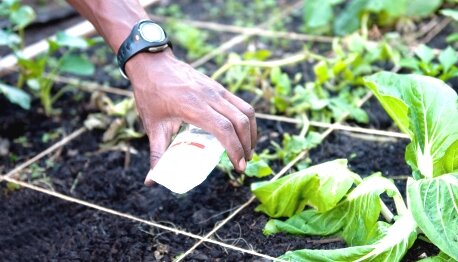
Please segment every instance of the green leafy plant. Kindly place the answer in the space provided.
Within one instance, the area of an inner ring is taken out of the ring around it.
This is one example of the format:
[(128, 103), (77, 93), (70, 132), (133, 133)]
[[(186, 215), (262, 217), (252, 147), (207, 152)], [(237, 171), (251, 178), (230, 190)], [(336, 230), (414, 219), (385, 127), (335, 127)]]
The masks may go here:
[(367, 123), (368, 119), (366, 112), (360, 109), (356, 104), (367, 91), (363, 86), (363, 77), (371, 74), (382, 69), (388, 63), (397, 64), (400, 56), (399, 52), (394, 49), (390, 44), (389, 39), (378, 42), (369, 41), (363, 36), (359, 34), (354, 34), (342, 39), (334, 41), (333, 46), (334, 57), (319, 61), (313, 68), (315, 79), (313, 82), (308, 82), (304, 85), (297, 85), (294, 90), (287, 113), (294, 114), (305, 112), (309, 113), (311, 119), (324, 122), (339, 121), (345, 114), (349, 114), (349, 118), (361, 123)]
[[(265, 14), (275, 14), (278, 10), (278, 4), (273, 0), (255, 0), (247, 2), (243, 2), (234, 0), (224, 1), (224, 14), (228, 17), (234, 18), (233, 24), (241, 26), (254, 26), (265, 20)], [(214, 14), (221, 16), (221, 11)]]
[[(0, 29), (0, 46), (6, 46), (15, 51), (19, 51), (24, 45), (24, 33), (25, 29), (35, 18), (35, 13), (31, 7), (26, 5), (22, 5), (20, 1), (16, 0), (5, 0), (0, 3), (0, 18), (4, 18), (9, 23), (8, 27)], [(10, 102), (18, 105), (26, 110), (30, 109), (31, 98), (29, 94), (19, 88), (7, 84), (0, 81), (0, 93), (4, 95)]]
[[(50, 115), (54, 113), (53, 105), (63, 94), (69, 88), (63, 88), (53, 94), (54, 77), (61, 73), (69, 73), (82, 76), (89, 76), (93, 74), (95, 70), (94, 65), (85, 57), (81, 55), (77, 55), (75, 51), (78, 49), (85, 49), (94, 43), (81, 37), (75, 37), (61, 32), (57, 34), (55, 39), (48, 39), (49, 48), (46, 53), (35, 58), (31, 59), (24, 58), (20, 52), (16, 53), (18, 60), (18, 64), (20, 68), (20, 74), (17, 86), (21, 88), (25, 80), (27, 85), (40, 100), (46, 115)], [(60, 56), (56, 54), (62, 52)]]
[[(288, 164), (302, 152), (314, 148), (320, 144), (322, 140), (322, 135), (310, 129), (309, 121), (306, 115), (302, 115), (302, 129), (298, 135), (291, 135), (287, 133), (283, 133), (282, 145), (277, 144), (279, 143), (271, 142), (275, 149), (274, 153), (263, 152), (264, 158), (268, 158), (270, 160), (280, 160), (284, 164)], [(295, 165), (299, 170), (308, 167), (309, 159), (306, 159)]]
[[(270, 166), (273, 161), (278, 161), (284, 164), (291, 162), (295, 158), (304, 150), (309, 150), (319, 145), (322, 139), (320, 134), (309, 129), (310, 126), (307, 118), (304, 115), (302, 129), (298, 135), (291, 135), (287, 133), (283, 133), (283, 139), (281, 145), (273, 141), (270, 143), (275, 147), (272, 153), (268, 148), (259, 154), (254, 154), (253, 159), (247, 163), (247, 167), (243, 175), (237, 177), (233, 175), (234, 168), (226, 153), (223, 155), (219, 164), (219, 168), (228, 174), (235, 185), (243, 185), (245, 178), (245, 176), (250, 177), (262, 178), (271, 175), (273, 172)], [(293, 168), (303, 169), (309, 166), (310, 159), (305, 159), (296, 164)]]
[(327, 33), (331, 31), (337, 35), (346, 35), (352, 33), (360, 28), (364, 21), (374, 21), (375, 23), (383, 26), (392, 24), (401, 19), (421, 18), (430, 15), (442, 5), (443, 0), (400, 0), (396, 1), (390, 0), (373, 1), (367, 0), (354, 0), (348, 1), (340, 12), (335, 11), (345, 2), (342, 0), (327, 0), (323, 1), (317, 0), (304, 0), (304, 25), (303, 29), (307, 32), (320, 33)]
[[(264, 234), (268, 235), (283, 232), (302, 235), (318, 235), (323, 236), (338, 235), (351, 247), (334, 250), (305, 250), (290, 251), (279, 258), (289, 261), (367, 261), (375, 258), (384, 261), (399, 261), (416, 238), (415, 222), (407, 210), (401, 195), (391, 180), (382, 177), (379, 172), (363, 179), (348, 169), (346, 160), (340, 159), (313, 166), (289, 175), (275, 181), (252, 183), (252, 190), (261, 203), (256, 209), (274, 218), (289, 217), (285, 221), (278, 219), (270, 219), (264, 229)], [(382, 213), (387, 221), (391, 221), (393, 216), (383, 203), (380, 196), (384, 192), (395, 201), (398, 214), (396, 222), (392, 225), (383, 221), (379, 221), (379, 217)], [(306, 206), (312, 207), (304, 210)]]
[(77, 49), (84, 49), (95, 42), (78, 37), (71, 36), (63, 32), (57, 33), (56, 37), (48, 40), (48, 49), (46, 53), (33, 59), (29, 59), (23, 56), (22, 51), (25, 44), (25, 29), (35, 18), (35, 14), (32, 8), (26, 5), (22, 5), (20, 1), (16, 0), (7, 0), (0, 3), (0, 17), (6, 18), (10, 26), (0, 31), (0, 44), (8, 47), (18, 59), (19, 73), (18, 80), (15, 87), (4, 83), (0, 83), (0, 93), (4, 94), (8, 100), (20, 106), (25, 109), (29, 109), (31, 98), (23, 89), (25, 82), (34, 95), (39, 98), (46, 114), (50, 115), (54, 113), (53, 104), (68, 89), (62, 89), (53, 94), (52, 89), (54, 85), (54, 77), (60, 73), (70, 73), (82, 76), (92, 75), (94, 72), (94, 66), (88, 59), (81, 55), (76, 55), (74, 51)]
[(226, 152), (225, 151), (217, 167), (227, 174), (230, 178), (231, 182), (234, 186), (238, 186), (243, 185), (244, 181), (245, 181), (245, 177), (251, 177), (262, 178), (268, 176), (272, 174), (272, 170), (269, 165), (269, 160), (263, 157), (262, 155), (254, 154), (252, 159), (247, 164), (246, 169), (244, 173), (238, 176), (233, 176), (234, 168)]
[[(367, 90), (364, 86), (363, 77), (383, 69), (388, 65), (395, 65), (399, 63), (400, 53), (389, 44), (395, 39), (388, 38), (379, 42), (374, 42), (359, 34), (354, 34), (340, 40), (336, 40), (333, 44), (333, 57), (326, 58), (306, 50), (300, 53), (282, 59), (267, 61), (271, 53), (265, 50), (247, 53), (242, 57), (235, 54), (230, 55), (227, 63), (214, 74), (215, 79), (225, 72), (223, 82), (233, 93), (241, 90), (253, 93), (257, 96), (251, 103), (256, 106), (257, 101), (269, 101), (271, 106), (268, 110), (272, 113), (283, 113), (290, 116), (295, 116), (307, 114), (311, 120), (326, 122), (338, 121), (349, 113), (349, 118), (365, 124), (368, 120), (366, 112), (357, 106), (358, 101), (366, 94)], [(308, 77), (306, 82), (302, 79), (302, 75), (298, 74), (292, 76), (284, 71), (283, 67), (305, 62), (307, 60), (314, 60), (319, 62), (313, 67), (313, 77)]]
[(0, 93), (4, 95), (10, 102), (18, 105), (22, 108), (27, 110), (30, 109), (31, 102), (31, 98), (30, 95), (21, 89), (5, 84), (0, 82)]
[(367, 84), (373, 91), (385, 109), (403, 132), (407, 133), (410, 137), (411, 141), (406, 150), (406, 161), (413, 169), (413, 179), (408, 180), (407, 191), (410, 209), (415, 220), (419, 227), (426, 236), (445, 253), (454, 259), (458, 261), (458, 239), (456, 233), (458, 229), (458, 171), (458, 122), (454, 121), (458, 116), (458, 97), (455, 91), (442, 82), (433, 78), (415, 75), (401, 76), (388, 73), (380, 73), (367, 79)]
[(183, 12), (179, 4), (171, 3), (164, 6), (162, 6), (156, 7), (155, 5), (153, 12), (159, 15), (176, 18), (183, 18), (184, 16)]
[(184, 23), (175, 21), (167, 23), (167, 28), (171, 36), (173, 36), (173, 42), (182, 47), (186, 49), (187, 53), (187, 58), (191, 60), (199, 58), (204, 55), (210, 51), (215, 47), (208, 43), (209, 36), (208, 33), (199, 29)]
[(25, 28), (29, 25), (35, 20), (36, 16), (35, 12), (30, 6), (26, 5), (22, 5), (21, 1), (17, 0), (5, 0), (0, 3), (0, 17), (7, 19), (10, 25), (5, 29), (0, 29), (0, 45), (6, 45), (18, 51), (19, 49), (23, 48), (25, 43), (24, 38), (24, 34)]
[[(443, 15), (449, 17), (454, 20), (455, 20), (455, 23), (458, 22), (458, 11), (453, 9), (443, 9), (439, 12)], [(457, 42), (458, 42), (458, 33), (453, 33), (448, 36), (447, 36), (446, 40), (448, 43)]]
[[(433, 49), (425, 45), (420, 45), (415, 51), (416, 57), (409, 57), (401, 59), (400, 64), (403, 68), (407, 68), (412, 70), (413, 72), (430, 76), (437, 77), (444, 81), (446, 81), (454, 77), (458, 77), (458, 55), (456, 50), (449, 46), (444, 50), (440, 51), (440, 53), (436, 55)], [(437, 62), (434, 61), (437, 59)]]
[[(263, 232), (268, 235), (280, 232), (322, 236), (337, 235), (343, 239), (349, 247), (333, 250), (305, 250), (290, 251), (279, 258), (290, 261), (400, 261), (419, 234), (423, 234), (443, 251), (435, 259), (451, 260), (458, 259), (458, 219), (458, 153), (458, 123), (452, 120), (458, 118), (458, 95), (442, 81), (427, 76), (413, 75), (399, 75), (392, 73), (382, 72), (365, 78), (365, 83), (374, 93), (385, 109), (402, 131), (410, 136), (411, 142), (406, 149), (406, 161), (412, 168), (413, 177), (407, 181), (407, 206), (393, 182), (377, 173), (362, 179), (347, 168), (346, 160), (335, 160), (311, 167), (286, 176), (275, 181), (259, 182), (252, 184), (252, 190), (261, 203), (256, 209), (274, 218), (288, 218), (268, 220)], [(398, 214), (394, 217), (379, 196), (384, 193), (392, 198)], [(378, 220), (381, 213), (386, 221)]]

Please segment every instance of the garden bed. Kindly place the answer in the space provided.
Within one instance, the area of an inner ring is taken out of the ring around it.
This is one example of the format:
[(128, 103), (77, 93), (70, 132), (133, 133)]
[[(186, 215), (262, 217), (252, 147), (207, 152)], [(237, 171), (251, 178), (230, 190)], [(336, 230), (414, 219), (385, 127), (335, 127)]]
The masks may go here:
[[(294, 236), (283, 233), (267, 236), (263, 235), (263, 229), (269, 217), (253, 210), (261, 203), (253, 197), (249, 184), (267, 179), (248, 177), (241, 183), (219, 169), (215, 169), (206, 181), (188, 193), (182, 195), (174, 194), (160, 184), (145, 188), (143, 181), (150, 168), (148, 141), (146, 137), (128, 141), (130, 153), (114, 148), (107, 150), (102, 149), (104, 131), (95, 129), (86, 131), (50, 154), (6, 177), (0, 177), (0, 257), (15, 261), (41, 260), (72, 261), (78, 260), (149, 261), (171, 261), (182, 259), (186, 261), (268, 261), (291, 250), (304, 249), (333, 249), (346, 247), (342, 238), (328, 237)], [(7, 153), (0, 157), (0, 174), (4, 175), (83, 126), (89, 114), (98, 112), (91, 101), (91, 94), (75, 87), (56, 102), (57, 113), (50, 117), (45, 116), (37, 98), (33, 101), (31, 110), (24, 110), (0, 97), (0, 134), (0, 142), (8, 140)], [(329, 129), (312, 125), (310, 130), (318, 132), (331, 131), (316, 147), (304, 150), (309, 166), (340, 158), (348, 159), (348, 168), (363, 177), (379, 172), (392, 179), (405, 200), (407, 178), (413, 172), (406, 163), (404, 153), (409, 140), (404, 138), (340, 130), (334, 126)], [(332, 52), (330, 44), (281, 39), (259, 36), (247, 36), (227, 49), (199, 63), (201, 57), (238, 36), (233, 33), (197, 29), (200, 35), (205, 35), (205, 44), (209, 47), (208, 52), (191, 55), (194, 50), (186, 44), (176, 45), (174, 53), (181, 59), (190, 63), (198, 61), (198, 69), (209, 75), (213, 74), (227, 61), (229, 53), (244, 54), (248, 51), (271, 50), (270, 60), (281, 59), (301, 51), (305, 44), (309, 50), (325, 56)], [(232, 15), (245, 5), (279, 15), (278, 7), (247, 1), (238, 2), (228, 1), (202, 1), (197, 4), (184, 0), (173, 4), (164, 2), (162, 7), (153, 6), (149, 8), (153, 14), (180, 19), (186, 19), (256, 27), (266, 21), (264, 16), (245, 17), (244, 13)], [(273, 109), (272, 101), (258, 100), (251, 90), (237, 90), (238, 95), (249, 102), (257, 101), (254, 105), (258, 113), (277, 113), (268, 120), (263, 117), (258, 118), (258, 143), (255, 152), (276, 151), (274, 144), (282, 145), (284, 134), (299, 135), (303, 127), (299, 115), (273, 120), (277, 117), (284, 117), (283, 113)], [(105, 44), (99, 43), (77, 54), (89, 57), (95, 65), (94, 75), (77, 79), (121, 90), (130, 90), (129, 82), (120, 77), (113, 55)], [(359, 105), (368, 114), (368, 121), (363, 123), (350, 119), (343, 119), (345, 126), (393, 132), (397, 134), (399, 130), (377, 100), (373, 97)], [(317, 81), (313, 67), (318, 63), (315, 59), (305, 59), (298, 63), (281, 68), (291, 80), (299, 73), (306, 82)], [(424, 257), (437, 255), (440, 249), (418, 238), (402, 261), (416, 261)], [(283, 21), (263, 25), (266, 30), (297, 31), (302, 21), (301, 11), (293, 10), (293, 14)], [(50, 30), (46, 23), (34, 25), (27, 43), (50, 35)], [(452, 32), (456, 25), (449, 24), (430, 43), (432, 47), (444, 49), (446, 36)], [(288, 163), (276, 158), (269, 163), (274, 174), (286, 175), (299, 168), (283, 169)], [(66, 26), (82, 19), (69, 12), (69, 19), (53, 18)], [(17, 74), (13, 73), (1, 79), (12, 85), (17, 82)], [(291, 1), (278, 1), (277, 5), (287, 9), (298, 3)], [(383, 195), (389, 209), (395, 211), (394, 203), (387, 196)], [(458, 90), (457, 77), (448, 82), (453, 89)], [(108, 94), (113, 101), (121, 101), (125, 96)], [(56, 80), (54, 91), (66, 85)], [(379, 67), (391, 71), (392, 65), (388, 63)], [(360, 96), (367, 97), (368, 90)], [(228, 14), (222, 12), (231, 7)], [(64, 73), (65, 77), (76, 77)]]

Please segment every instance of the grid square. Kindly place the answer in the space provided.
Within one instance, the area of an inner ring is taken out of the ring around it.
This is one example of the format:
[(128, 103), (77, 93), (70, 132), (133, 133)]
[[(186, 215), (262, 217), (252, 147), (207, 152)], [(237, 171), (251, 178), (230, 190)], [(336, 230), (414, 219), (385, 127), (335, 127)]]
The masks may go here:
[(196, 240), (180, 235), (143, 225), (115, 216), (56, 198), (45, 194), (28, 189), (6, 189), (6, 182), (0, 182), (0, 241), (0, 256), (12, 261), (29, 260), (109, 260), (120, 261), (124, 260), (149, 261), (171, 261), (190, 247)]

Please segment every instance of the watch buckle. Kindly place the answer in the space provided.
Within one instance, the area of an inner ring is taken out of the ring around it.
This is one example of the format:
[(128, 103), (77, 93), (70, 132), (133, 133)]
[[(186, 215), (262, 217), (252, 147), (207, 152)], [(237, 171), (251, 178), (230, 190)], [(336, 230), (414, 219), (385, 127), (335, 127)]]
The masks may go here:
[(129, 80), (129, 79), (122, 69), (120, 68), (122, 67), (118, 67), (119, 70), (121, 74), (124, 79)]
[(165, 49), (170, 45), (166, 44), (165, 45), (154, 47), (152, 47), (148, 48), (148, 51), (151, 52), (157, 52), (161, 51)]

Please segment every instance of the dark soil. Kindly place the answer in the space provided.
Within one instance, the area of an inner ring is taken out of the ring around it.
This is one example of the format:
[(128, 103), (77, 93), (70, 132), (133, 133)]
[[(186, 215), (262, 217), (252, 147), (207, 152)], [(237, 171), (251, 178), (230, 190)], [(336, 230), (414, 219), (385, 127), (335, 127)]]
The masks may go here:
[(204, 233), (210, 231), (215, 223), (225, 217), (234, 208), (241, 204), (249, 198), (249, 191), (245, 188), (234, 188), (230, 186), (225, 175), (217, 171), (213, 172), (205, 183), (185, 195), (174, 194), (165, 188), (157, 185), (151, 188), (145, 187), (143, 182), (149, 169), (149, 152), (147, 140), (143, 140), (136, 148), (140, 153), (132, 156), (132, 160), (128, 168), (124, 169), (125, 153), (117, 152), (110, 152), (98, 153), (91, 149), (87, 151), (74, 146), (87, 142), (95, 146), (99, 142), (92, 134), (88, 133), (68, 147), (62, 154), (62, 161), (58, 162), (47, 174), (51, 179), (55, 190), (85, 200), (110, 208), (144, 218), (160, 222), (167, 223), (194, 233)]
[(192, 239), (155, 229), (150, 229), (128, 220), (103, 213), (75, 204), (69, 203), (41, 193), (26, 189), (22, 189), (13, 192), (6, 189), (3, 182), (0, 187), (0, 261), (118, 261), (172, 261), (175, 256), (184, 252), (196, 242)]
[(432, 38), (430, 42), (426, 43), (429, 46), (439, 49), (443, 49), (447, 48), (450, 44), (446, 42), (446, 38), (453, 33), (457, 31), (458, 27), (457, 23), (452, 22), (446, 26), (436, 37)]
[(375, 129), (379, 130), (394, 131), (399, 132), (399, 130), (386, 112), (375, 97), (370, 98), (362, 107), (367, 113), (369, 117), (369, 122), (366, 127)]
[[(231, 221), (218, 231), (215, 238), (226, 243), (234, 245), (248, 249), (252, 249), (260, 253), (266, 254), (275, 257), (281, 256), (281, 255), (290, 250), (295, 250), (307, 248), (314, 249), (332, 249), (344, 247), (344, 243), (341, 241), (330, 241), (330, 243), (320, 243), (325, 241), (325, 238), (317, 237), (306, 237), (283, 234), (283, 233), (267, 236), (263, 235), (262, 230), (268, 220), (267, 216), (253, 211), (260, 202), (256, 201), (239, 214)], [(239, 261), (247, 260), (246, 254), (238, 254)], [(221, 257), (225, 252), (221, 250)]]
[[(84, 134), (68, 145), (46, 174), (51, 179), (54, 190), (85, 200), (134, 215), (160, 222), (168, 222), (194, 233), (204, 233), (210, 231), (216, 222), (226, 217), (230, 211), (246, 201), (251, 196), (248, 187), (232, 187), (228, 181), (228, 176), (216, 169), (204, 183), (185, 195), (174, 194), (160, 185), (148, 188), (143, 185), (143, 181), (149, 169), (149, 147), (146, 138), (134, 142), (133, 146), (139, 153), (132, 156), (131, 162), (128, 168), (124, 169), (125, 154), (119, 151), (99, 152), (97, 145), (102, 142), (100, 132), (93, 131)], [(295, 132), (294, 125), (270, 121), (260, 121), (259, 126), (262, 131), (259, 135), (261, 142), (257, 145), (262, 148), (269, 148), (271, 141), (280, 142), (279, 132), (275, 129), (280, 127), (282, 131)], [(40, 164), (45, 166), (45, 159)]]
[[(37, 154), (54, 143), (64, 135), (67, 135), (81, 126), (89, 111), (84, 98), (80, 101), (70, 93), (57, 102), (55, 106), (61, 113), (53, 117), (47, 117), (43, 112), (38, 101), (33, 101), (31, 110), (24, 110), (19, 107), (8, 102), (4, 97), (0, 97), (0, 104), (3, 104), (0, 108), (0, 138), (8, 141), (10, 153), (0, 157), (0, 172), (5, 173), (16, 165)], [(53, 138), (47, 140), (45, 135), (57, 133)], [(83, 93), (82, 95), (87, 99), (88, 95)], [(16, 139), (23, 137), (21, 142)]]
[[(232, 187), (228, 181), (228, 177), (219, 171), (214, 171), (204, 183), (185, 195), (176, 195), (159, 185), (149, 188), (143, 186), (143, 180), (149, 168), (148, 155), (148, 144), (145, 138), (134, 143), (134, 147), (139, 151), (139, 155), (133, 155), (129, 168), (124, 169), (124, 152), (97, 152), (101, 132), (93, 131), (84, 134), (67, 146), (46, 173), (53, 190), (116, 210), (199, 234), (203, 234), (210, 231), (218, 221), (224, 219), (227, 215), (241, 204), (247, 201), (251, 194), (248, 187)], [(62, 255), (72, 256), (98, 246), (89, 239), (80, 239), (79, 234), (88, 234), (94, 230), (103, 232), (103, 230), (114, 231), (113, 228), (120, 228), (120, 232), (109, 232), (115, 236), (105, 239), (106, 245), (113, 245), (118, 242), (122, 245), (138, 247), (143, 252), (154, 247), (148, 235), (141, 232), (138, 226), (129, 225), (129, 222), (119, 222), (116, 218), (112, 224), (108, 219), (89, 220), (72, 233), (67, 225), (78, 223), (69, 221), (73, 215), (73, 205), (64, 208), (64, 204), (59, 201), (52, 199), (34, 202), (32, 210), (28, 210), (27, 205), (17, 201), (33, 201), (29, 198), (49, 198), (40, 194), (22, 189), (16, 192), (11, 192), (5, 189), (2, 197), (9, 205), (1, 208), (6, 219), (0, 218), (1, 221), (23, 220), (28, 217), (37, 219), (22, 223), (25, 231), (35, 235), (34, 231), (27, 228), (39, 228), (43, 231), (48, 231), (45, 241), (36, 241), (30, 246), (20, 241), (14, 244), (18, 249), (8, 249), (8, 252), (15, 253), (19, 248), (36, 250), (35, 254), (50, 258)], [(294, 125), (270, 121), (260, 121), (260, 138), (267, 136), (259, 145), (267, 149), (271, 140), (279, 141), (278, 132), (274, 132), (275, 128), (291, 132), (295, 131)], [(237, 261), (237, 258), (227, 260), (224, 254), (218, 257), (216, 251), (201, 253), (197, 250), (191, 258), (197, 260), (207, 257), (224, 259), (224, 261)], [(100, 246), (99, 253), (91, 254), (91, 259), (105, 259), (106, 252), (110, 253), (111, 247)], [(27, 233), (4, 240), (0, 238), (0, 246), (14, 239), (29, 238)], [(36, 213), (41, 211), (41, 205), (51, 203), (42, 220)], [(160, 243), (173, 246), (176, 237), (170, 234), (160, 235), (162, 240), (171, 236), (171, 243), (164, 241)], [(53, 250), (65, 250), (67, 243), (76, 243), (69, 252), (56, 254)], [(42, 179), (24, 178), (40, 186), (45, 185)], [(123, 232), (132, 233), (132, 238), (118, 236)], [(124, 254), (133, 258), (140, 254), (132, 250), (132, 254)], [(183, 250), (185, 246), (178, 246), (177, 250)], [(170, 254), (176, 255), (180, 252), (170, 251)], [(9, 231), (5, 231), (5, 236), (12, 235)], [(73, 219), (81, 220), (81, 214)], [(89, 215), (95, 212), (82, 212)], [(5, 230), (10, 230), (10, 227), (5, 226)], [(17, 213), (15, 207), (22, 211)], [(44, 166), (45, 159), (40, 164)]]
[[(272, 260), (265, 259), (258, 256), (247, 254), (227, 248), (224, 248), (218, 245), (213, 244), (209, 243), (204, 243), (198, 247), (190, 254), (188, 256), (189, 259), (186, 261), (217, 261), (238, 262), (242, 261), (259, 262), (266, 262)], [(240, 246), (239, 244), (235, 246)]]

